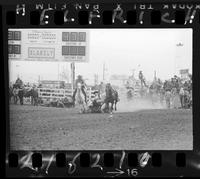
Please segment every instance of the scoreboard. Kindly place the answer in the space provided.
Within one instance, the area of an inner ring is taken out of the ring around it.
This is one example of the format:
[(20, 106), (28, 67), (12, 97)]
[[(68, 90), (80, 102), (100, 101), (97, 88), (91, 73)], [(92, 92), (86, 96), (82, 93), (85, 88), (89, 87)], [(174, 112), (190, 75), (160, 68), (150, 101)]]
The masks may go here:
[(21, 57), (21, 31), (16, 31), (17, 30), (13, 31), (8, 31), (8, 56), (9, 58), (20, 59)]
[(32, 61), (57, 61), (62, 62), (60, 61), (73, 62), (89, 62), (88, 56), (89, 58), (88, 51), (89, 33), (87, 30), (59, 29), (9, 29), (8, 34), (8, 49), (9, 59), (13, 60)]
[(87, 35), (86, 32), (62, 32), (62, 56), (67, 60), (80, 60), (86, 56), (86, 39)]

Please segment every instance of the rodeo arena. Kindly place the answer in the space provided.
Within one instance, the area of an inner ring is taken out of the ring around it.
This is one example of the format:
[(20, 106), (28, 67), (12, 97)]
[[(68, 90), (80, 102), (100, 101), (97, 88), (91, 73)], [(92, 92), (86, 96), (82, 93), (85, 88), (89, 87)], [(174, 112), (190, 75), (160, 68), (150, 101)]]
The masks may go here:
[(40, 79), (36, 82), (24, 82), (23, 76), (18, 75), (14, 81), (10, 81), (9, 91), (11, 139), (11, 148), (15, 150), (116, 150), (163, 150), (192, 149), (192, 136), (190, 133), (192, 129), (192, 75), (188, 69), (181, 69), (178, 75), (172, 75), (170, 79), (161, 80), (155, 70), (154, 72), (153, 81), (146, 80), (145, 71), (141, 70), (130, 72), (129, 76), (113, 74), (109, 79), (104, 79), (101, 81), (95, 76), (93, 85), (87, 83), (87, 79), (81, 74), (76, 74), (75, 67), (76, 63), (71, 62), (71, 82), (63, 80), (58, 80)]

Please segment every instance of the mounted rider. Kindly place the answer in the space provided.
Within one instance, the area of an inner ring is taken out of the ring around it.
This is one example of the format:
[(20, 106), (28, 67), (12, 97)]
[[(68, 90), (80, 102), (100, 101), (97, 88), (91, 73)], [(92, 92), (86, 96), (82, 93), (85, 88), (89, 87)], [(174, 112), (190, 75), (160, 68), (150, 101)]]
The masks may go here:
[(18, 88), (22, 87), (23, 83), (23, 81), (18, 77), (14, 85), (15, 85), (16, 88)]
[(86, 85), (85, 81), (84, 81), (82, 76), (80, 75), (78, 75), (76, 80), (75, 83), (75, 90), (73, 94), (73, 99), (75, 99), (76, 91), (77, 93), (77, 89), (79, 82), (81, 85), (81, 90), (85, 97), (85, 102), (87, 103), (86, 87)]

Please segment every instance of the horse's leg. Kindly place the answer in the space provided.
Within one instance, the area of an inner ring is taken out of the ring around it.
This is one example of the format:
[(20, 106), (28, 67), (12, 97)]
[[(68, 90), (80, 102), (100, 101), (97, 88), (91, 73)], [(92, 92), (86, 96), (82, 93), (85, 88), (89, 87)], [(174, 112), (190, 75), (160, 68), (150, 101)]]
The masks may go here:
[(38, 105), (37, 104), (36, 97), (34, 97), (34, 106)]
[(86, 112), (86, 105), (84, 101), (81, 105), (82, 110), (81, 108), (83, 114), (84, 113)]
[(23, 105), (23, 96), (21, 96), (20, 99), (20, 104)]
[(16, 102), (14, 103), (17, 104), (18, 102), (18, 96), (16, 96), (15, 99)]
[(19, 97), (19, 102), (21, 106), (22, 104), (22, 100), (20, 95)]
[(111, 113), (113, 111), (114, 107), (114, 102), (112, 102), (111, 105)]
[(36, 100), (34, 96), (33, 99), (34, 106), (36, 106)]
[(113, 103), (112, 101), (110, 106), (109, 104), (109, 113), (111, 113), (112, 115), (113, 107)]
[(107, 114), (108, 113), (110, 112), (110, 107), (109, 103), (106, 103), (105, 109)]
[(36, 103), (37, 107), (39, 103), (39, 98), (37, 96), (36, 98)]
[(115, 100), (115, 111), (117, 111), (116, 105), (117, 103)]

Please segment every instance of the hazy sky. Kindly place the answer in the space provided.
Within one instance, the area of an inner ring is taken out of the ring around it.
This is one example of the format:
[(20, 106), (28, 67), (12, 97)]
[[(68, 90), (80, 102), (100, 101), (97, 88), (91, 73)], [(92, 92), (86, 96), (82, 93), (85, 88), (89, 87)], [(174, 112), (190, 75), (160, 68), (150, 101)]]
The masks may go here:
[[(109, 79), (109, 76), (114, 74), (125, 75), (131, 75), (133, 69), (135, 69), (136, 76), (138, 76), (138, 71), (143, 70), (146, 80), (152, 80), (153, 78), (154, 70), (156, 70), (157, 76), (164, 80), (169, 78), (178, 73), (179, 70), (188, 67), (191, 73), (192, 67), (192, 29), (89, 29), (89, 62), (85, 63), (76, 63), (76, 76), (80, 74), (85, 78), (87, 78), (89, 83), (94, 82), (94, 74), (98, 74), (100, 82), (102, 80), (103, 72), (103, 63), (105, 63), (107, 71), (106, 72), (106, 78)], [(61, 72), (65, 68), (70, 75), (70, 63), (66, 62), (50, 62), (12, 61), (10, 62), (10, 80), (15, 81), (18, 75), (25, 81), (33, 82), (38, 80), (39, 74), (42, 80), (58, 80), (58, 72)], [(180, 42), (182, 45), (177, 46)]]

